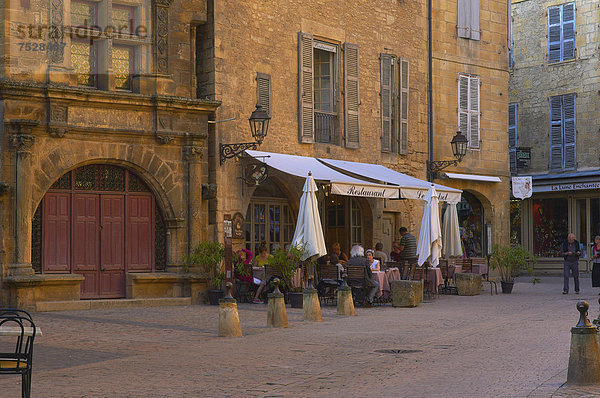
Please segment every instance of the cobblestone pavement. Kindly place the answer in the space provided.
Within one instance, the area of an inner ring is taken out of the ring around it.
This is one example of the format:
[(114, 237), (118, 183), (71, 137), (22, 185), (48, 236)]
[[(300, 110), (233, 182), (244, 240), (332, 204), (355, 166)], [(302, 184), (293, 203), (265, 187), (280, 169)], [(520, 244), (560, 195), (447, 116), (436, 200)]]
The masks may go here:
[[(545, 277), (540, 284), (532, 285), (530, 277), (521, 277), (511, 295), (490, 295), (489, 290), (472, 297), (442, 296), (412, 309), (393, 308), (388, 306), (357, 310), (357, 317), (337, 317), (334, 307), (324, 307), (322, 323), (303, 322), (301, 310), (288, 308), (289, 329), (266, 328), (266, 305), (240, 304), (239, 311), (244, 337), (231, 339), (217, 337), (218, 308), (207, 306), (164, 307), (37, 313), (33, 316), (45, 334), (36, 340), (33, 385), (33, 397), (429, 397), (567, 397), (600, 396), (600, 387), (565, 388), (571, 329), (579, 320), (575, 304), (580, 298), (590, 301), (590, 320), (599, 316), (598, 289), (592, 289), (589, 278), (582, 278), (582, 295), (562, 295), (562, 278)], [(0, 397), (20, 397), (20, 378), (3, 375), (0, 379)], [(383, 353), (378, 350), (412, 350), (416, 352)]]

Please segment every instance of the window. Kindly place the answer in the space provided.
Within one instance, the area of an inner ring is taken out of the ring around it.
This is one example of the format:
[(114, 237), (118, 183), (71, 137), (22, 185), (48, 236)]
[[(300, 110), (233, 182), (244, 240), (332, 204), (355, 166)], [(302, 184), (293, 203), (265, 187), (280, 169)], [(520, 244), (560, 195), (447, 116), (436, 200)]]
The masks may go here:
[(71, 25), (75, 27), (90, 27), (97, 24), (97, 6), (95, 3), (91, 3), (82, 1), (71, 1)]
[(116, 5), (113, 5), (112, 10), (112, 23), (117, 32), (121, 33), (134, 34), (134, 8), (132, 7)]
[(479, 0), (457, 0), (457, 31), (458, 37), (475, 40), (480, 40), (480, 13)]
[(77, 41), (73, 40), (71, 44), (71, 61), (73, 69), (77, 77), (77, 84), (81, 86), (95, 87), (97, 83), (96, 76), (97, 76), (96, 61), (96, 47), (93, 42), (87, 41)]
[(284, 249), (287, 245), (291, 243), (295, 229), (295, 224), (292, 212), (287, 201), (281, 200), (253, 200), (250, 203), (246, 216), (246, 248), (257, 254), (260, 243), (266, 242), (270, 254), (277, 248)]
[(132, 87), (131, 82), (131, 77), (133, 66), (133, 48), (126, 46), (118, 46), (114, 45), (112, 53), (112, 67), (115, 78), (115, 88), (123, 90), (131, 90)]
[(576, 168), (576, 94), (568, 94), (566, 95), (550, 97), (550, 170), (567, 170)]
[(568, 224), (568, 217), (569, 211), (567, 198), (558, 198), (554, 199), (533, 199), (532, 208), (533, 240), (533, 254), (540, 257), (557, 257), (561, 256), (561, 247), (562, 241), (566, 238), (569, 231)]
[(509, 106), (509, 152), (510, 168), (511, 172), (517, 172), (516, 158), (517, 136), (517, 110), (518, 108), (516, 103), (510, 103)]
[(548, 8), (548, 59), (549, 63), (569, 60), (575, 58), (575, 8), (574, 3), (568, 3)]
[(363, 245), (364, 243), (362, 237), (362, 215), (361, 210), (358, 203), (356, 199), (352, 198), (351, 201), (351, 245)]
[(409, 89), (408, 85), (409, 65), (408, 60), (388, 54), (380, 54), (380, 72), (381, 124), (382, 133), (381, 135), (383, 152), (396, 152), (400, 154), (408, 154), (408, 129)]
[[(339, 75), (338, 70), (340, 47), (334, 44), (314, 39), (311, 33), (299, 32), (299, 141), (305, 143), (323, 142), (338, 145), (342, 144), (342, 137), (339, 131), (340, 122), (339, 117), (338, 94)], [(358, 46), (350, 43), (343, 43), (343, 55), (344, 129), (343, 142), (347, 148), (356, 148), (360, 147), (359, 100), (359, 59)]]
[(479, 103), (480, 81), (478, 76), (460, 74), (458, 81), (458, 114), (459, 130), (466, 135), (469, 142), (468, 147), (474, 149), (480, 148), (480, 120)]

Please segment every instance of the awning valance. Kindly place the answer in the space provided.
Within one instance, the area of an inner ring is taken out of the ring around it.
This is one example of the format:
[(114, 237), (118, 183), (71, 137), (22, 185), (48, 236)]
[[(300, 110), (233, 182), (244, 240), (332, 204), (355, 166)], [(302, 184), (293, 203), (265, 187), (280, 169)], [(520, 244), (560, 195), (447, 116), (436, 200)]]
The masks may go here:
[(452, 179), (469, 180), (473, 181), (488, 182), (498, 183), (502, 180), (496, 176), (476, 175), (470, 174), (465, 174), (446, 172), (444, 173), (448, 178)]

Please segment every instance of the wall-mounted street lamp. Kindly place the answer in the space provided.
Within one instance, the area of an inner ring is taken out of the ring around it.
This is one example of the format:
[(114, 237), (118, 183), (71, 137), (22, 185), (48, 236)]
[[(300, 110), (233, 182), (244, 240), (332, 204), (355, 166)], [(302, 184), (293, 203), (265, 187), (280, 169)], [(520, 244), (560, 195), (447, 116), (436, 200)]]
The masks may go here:
[(465, 156), (467, 151), (468, 141), (465, 135), (464, 135), (459, 131), (457, 131), (451, 142), (451, 146), (453, 154), (456, 159), (454, 160), (427, 161), (427, 170), (430, 181), (437, 178), (437, 173), (442, 170), (450, 166), (456, 166)]
[(256, 150), (258, 146), (262, 143), (267, 134), (269, 125), (270, 117), (266, 111), (262, 109), (261, 105), (257, 104), (249, 119), (250, 126), (252, 135), (256, 142), (245, 143), (225, 144), (219, 144), (220, 154), (220, 162), (221, 166), (227, 159), (240, 156), (243, 151), (250, 149)]

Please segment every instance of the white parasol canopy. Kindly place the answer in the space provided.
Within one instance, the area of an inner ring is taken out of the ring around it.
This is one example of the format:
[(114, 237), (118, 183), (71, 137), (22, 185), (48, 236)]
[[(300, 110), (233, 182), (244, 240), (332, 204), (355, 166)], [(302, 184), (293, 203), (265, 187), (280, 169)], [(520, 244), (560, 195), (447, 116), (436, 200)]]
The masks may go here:
[(432, 183), (427, 193), (425, 206), (419, 235), (419, 239), (417, 249), (419, 266), (423, 265), (424, 262), (428, 261), (432, 267), (438, 266), (442, 248), (442, 238), (439, 211), (439, 201), (437, 191)]
[(302, 259), (305, 260), (315, 255), (324, 256), (327, 252), (318, 207), (317, 199), (316, 197), (317, 187), (310, 171), (303, 187), (303, 194), (300, 200), (299, 209), (295, 233), (291, 245), (294, 246), (304, 246), (306, 252)]
[(453, 202), (448, 202), (444, 216), (443, 227), (443, 247), (444, 257), (447, 258), (454, 256), (462, 256), (462, 251), (459, 226), (457, 208), (457, 203)]

